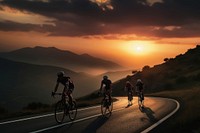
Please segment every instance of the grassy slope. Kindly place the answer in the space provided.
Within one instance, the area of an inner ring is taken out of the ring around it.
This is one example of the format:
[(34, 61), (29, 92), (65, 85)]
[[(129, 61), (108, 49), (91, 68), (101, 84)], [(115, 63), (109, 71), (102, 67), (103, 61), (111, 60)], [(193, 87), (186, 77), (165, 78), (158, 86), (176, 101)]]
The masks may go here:
[(200, 132), (200, 105), (200, 100), (199, 95), (200, 97), (200, 91), (199, 86), (195, 86), (195, 87), (179, 90), (171, 91), (165, 91), (157, 93), (149, 94), (149, 96), (158, 96), (171, 98), (175, 99), (179, 101), (181, 105), (180, 110), (171, 118), (165, 122), (160, 126), (151, 132), (160, 132), (164, 133), (175, 132), (185, 132), (190, 133)]
[(200, 83), (200, 46), (198, 46), (194, 49), (188, 50), (185, 54), (176, 56), (175, 58), (169, 60), (162, 64), (154, 66), (154, 67), (143, 70), (131, 76), (127, 76), (126, 78), (120, 80), (113, 85), (114, 89), (113, 88), (114, 95), (119, 96), (125, 95), (123, 89), (126, 81), (130, 81), (134, 86), (138, 78), (143, 80), (145, 84), (145, 91), (146, 95), (153, 96), (157, 96), (173, 98), (178, 100), (181, 104), (181, 108), (176, 115), (168, 120), (163, 124), (151, 132), (165, 133), (174, 132), (188, 132), (186, 133), (195, 132), (200, 132), (200, 97), (199, 99), (200, 93), (200, 87), (199, 89)]
[[(61, 70), (64, 70), (69, 77), (70, 75), (75, 84), (74, 97), (80, 97), (90, 93), (90, 92), (95, 90), (98, 88), (95, 88), (99, 83), (96, 79), (90, 76), (86, 75), (82, 73), (76, 73), (72, 71), (65, 69), (57, 67), (47, 66), (36, 65), (12, 61), (0, 58), (0, 110), (1, 110), (5, 109), (11, 111), (15, 111), (20, 109), (25, 106), (29, 103), (34, 102), (40, 102), (50, 104), (54, 102), (50, 96), (51, 92), (54, 88), (56, 83), (56, 73)], [(58, 91), (60, 92), (64, 89), (63, 88), (61, 84)]]

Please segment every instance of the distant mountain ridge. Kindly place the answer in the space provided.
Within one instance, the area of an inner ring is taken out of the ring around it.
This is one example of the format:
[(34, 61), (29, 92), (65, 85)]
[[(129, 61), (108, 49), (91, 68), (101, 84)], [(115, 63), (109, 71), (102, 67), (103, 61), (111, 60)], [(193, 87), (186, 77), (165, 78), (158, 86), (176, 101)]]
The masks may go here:
[(28, 47), (9, 52), (1, 53), (0, 52), (0, 57), (16, 61), (24, 62), (33, 64), (46, 65), (56, 66), (66, 68), (74, 71), (78, 71), (82, 72), (92, 70), (97, 70), (99, 69), (107, 71), (112, 70), (117, 70), (122, 69), (122, 66), (118, 65), (118, 64), (111, 61), (105, 60), (98, 58), (92, 56), (88, 54), (83, 54), (79, 55), (74, 53), (70, 51), (65, 50), (61, 50), (54, 47), (45, 47), (37, 46), (33, 48), (30, 48)]
[[(0, 58), (0, 107), (2, 107), (12, 111), (20, 109), (25, 106), (29, 103), (34, 102), (40, 102), (50, 104), (54, 103), (56, 101), (50, 95), (52, 94), (51, 93), (54, 89), (57, 79), (56, 73), (59, 71), (64, 70), (68, 77), (69, 75), (73, 81), (75, 85), (74, 96), (75, 98), (83, 96), (90, 93), (95, 90), (96, 90), (99, 85), (99, 81), (95, 78), (92, 76), (87, 74), (74, 72), (70, 70), (58, 67), (49, 66), (45, 65), (37, 65), (19, 62), (13, 61), (6, 59)], [(60, 84), (58, 91), (62, 92), (63, 88), (62, 84), (61, 86)]]
[(197, 45), (195, 49), (190, 49), (184, 54), (177, 55), (175, 58), (166, 58), (164, 63), (162, 64), (156, 65), (152, 68), (148, 67), (144, 67), (142, 71), (138, 71), (138, 72), (131, 76), (128, 76), (114, 83), (113, 87), (113, 91), (114, 95), (125, 95), (125, 94), (122, 88), (124, 88), (126, 81), (130, 81), (135, 87), (136, 81), (138, 79), (142, 79), (142, 80), (145, 84), (145, 93), (159, 92), (161, 91), (168, 90), (172, 91), (178, 89), (185, 89), (193, 87), (198, 86), (200, 85), (200, 45)]

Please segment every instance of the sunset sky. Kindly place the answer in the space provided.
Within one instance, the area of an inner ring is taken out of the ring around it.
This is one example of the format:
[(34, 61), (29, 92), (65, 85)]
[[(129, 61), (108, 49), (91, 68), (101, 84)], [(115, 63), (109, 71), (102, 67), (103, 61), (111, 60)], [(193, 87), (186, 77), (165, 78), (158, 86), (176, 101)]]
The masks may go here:
[(152, 66), (159, 63), (162, 63), (165, 57), (174, 57), (179, 54), (186, 52), (188, 48), (193, 48), (200, 43), (200, 0), (0, 0), (0, 52), (14, 50), (18, 48), (40, 46), (51, 47), (53, 46), (63, 50), (69, 50), (78, 54), (87, 53), (94, 56), (114, 61), (123, 66), (130, 68), (140, 68), (146, 65)]

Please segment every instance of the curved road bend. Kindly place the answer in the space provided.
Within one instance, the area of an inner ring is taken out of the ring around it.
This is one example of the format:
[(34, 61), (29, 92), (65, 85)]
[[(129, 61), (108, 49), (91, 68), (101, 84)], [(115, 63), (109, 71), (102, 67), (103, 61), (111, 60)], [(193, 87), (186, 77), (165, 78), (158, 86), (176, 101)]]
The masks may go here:
[(30, 132), (35, 133), (39, 132), (50, 133), (67, 133), (65, 132), (74, 133), (122, 133), (120, 132), (127, 133), (135, 133), (143, 131), (152, 125), (156, 125), (158, 121), (158, 123), (165, 117), (176, 109), (177, 109), (177, 103), (173, 100), (163, 98), (145, 97), (145, 109), (141, 112), (138, 108), (137, 102), (137, 98), (134, 97), (133, 101), (133, 106), (126, 108), (127, 102), (127, 97), (116, 97), (120, 100), (116, 102), (115, 101), (112, 115), (108, 118), (103, 118), (100, 113), (100, 106), (96, 106), (88, 108), (80, 109), (78, 111), (76, 120), (72, 124), (69, 120), (67, 116), (63, 124), (57, 124), (54, 118), (54, 114), (49, 114), (41, 116), (37, 116), (32, 118), (27, 118), (19, 120), (4, 121), (0, 122), (0, 131), (3, 133), (17, 133), (15, 132), (24, 133)]

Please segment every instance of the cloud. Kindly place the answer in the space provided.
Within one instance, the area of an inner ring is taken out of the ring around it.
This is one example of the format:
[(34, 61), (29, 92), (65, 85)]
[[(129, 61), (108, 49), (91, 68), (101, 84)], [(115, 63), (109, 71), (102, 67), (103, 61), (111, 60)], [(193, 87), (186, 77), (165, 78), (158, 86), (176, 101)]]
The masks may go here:
[[(0, 23), (0, 30), (6, 30), (6, 28), (10, 30), (15, 30), (20, 29), (20, 25), (23, 30), (28, 29), (27, 27), (36, 27), (33, 30), (45, 32), (49, 32), (51, 36), (87, 36), (112, 35), (115, 39), (114, 35), (127, 35), (127, 34), (131, 36), (135, 35), (145, 37), (165, 37), (169, 38), (174, 37), (195, 37), (200, 36), (199, 32), (200, 16), (200, 1), (194, 0), (126, 0), (103, 0), (106, 2), (102, 4), (97, 0), (35, 0), (37, 1), (29, 0), (5, 0), (0, 2), (1, 5), (10, 7), (22, 11), (37, 14), (51, 18), (55, 20), (54, 23), (55, 26), (40, 27), (37, 25), (29, 25), (25, 24), (26, 29), (18, 23), (16, 27), (19, 28), (8, 27), (10, 23), (6, 25), (4, 22), (4, 26), (7, 26), (2, 28), (3, 23)], [(170, 27), (180, 27), (178, 28), (173, 28), (169, 30)]]
[(42, 25), (29, 24), (25, 24), (9, 21), (3, 21), (1, 22), (0, 20), (0, 30), (3, 31), (20, 31), (24, 32), (35, 31), (44, 33), (47, 32), (51, 32), (52, 29), (53, 31), (54, 26), (44, 24)]

